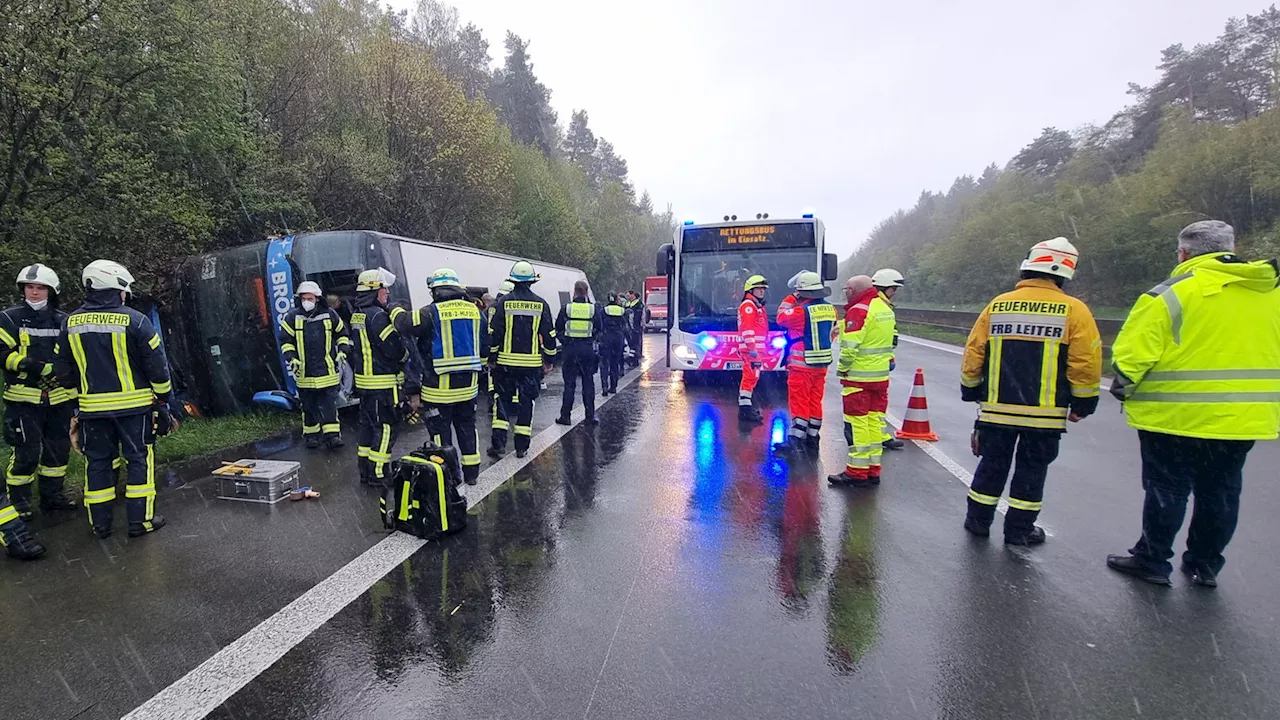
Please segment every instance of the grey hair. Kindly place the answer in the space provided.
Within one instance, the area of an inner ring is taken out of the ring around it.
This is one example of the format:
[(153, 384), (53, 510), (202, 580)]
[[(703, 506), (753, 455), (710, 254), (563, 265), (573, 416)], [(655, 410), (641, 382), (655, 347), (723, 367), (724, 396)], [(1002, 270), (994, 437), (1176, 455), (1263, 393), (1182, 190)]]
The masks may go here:
[(1186, 251), (1188, 258), (1212, 253), (1227, 252), (1233, 252), (1235, 247), (1235, 238), (1233, 226), (1219, 220), (1208, 220), (1194, 223), (1185, 227), (1178, 235), (1178, 249)]

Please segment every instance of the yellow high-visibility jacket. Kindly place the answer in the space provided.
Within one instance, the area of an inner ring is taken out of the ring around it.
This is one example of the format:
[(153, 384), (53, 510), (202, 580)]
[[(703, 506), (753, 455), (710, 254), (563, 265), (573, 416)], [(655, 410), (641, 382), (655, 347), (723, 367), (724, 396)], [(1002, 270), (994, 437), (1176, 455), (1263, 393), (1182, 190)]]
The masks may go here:
[(841, 334), (841, 348), (838, 367), (839, 378), (843, 381), (854, 382), (882, 382), (890, 380), (890, 368), (897, 342), (896, 319), (892, 306), (883, 294), (873, 288), (856, 298), (846, 311), (844, 323)]
[(1065, 430), (1069, 411), (1083, 417), (1095, 411), (1100, 390), (1101, 344), (1096, 322), (1084, 302), (1067, 294), (1049, 279), (1022, 279), (1013, 291), (997, 296), (981, 313), (968, 338), (961, 367), (962, 399), (980, 402), (979, 424), (1061, 432)]
[(1246, 262), (1227, 252), (1194, 257), (1175, 268), (1171, 277), (1138, 298), (1114, 344), (1111, 355), (1117, 375), (1110, 392), (1123, 400), (1129, 424), (1136, 429), (1207, 439), (1258, 440), (1276, 439), (1280, 424), (1280, 296), (1276, 261)]

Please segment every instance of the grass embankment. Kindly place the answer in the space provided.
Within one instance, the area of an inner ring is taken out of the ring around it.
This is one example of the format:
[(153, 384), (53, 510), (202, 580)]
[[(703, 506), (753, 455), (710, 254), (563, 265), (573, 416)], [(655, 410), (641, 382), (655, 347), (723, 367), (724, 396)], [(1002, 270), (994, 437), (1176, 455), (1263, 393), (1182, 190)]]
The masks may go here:
[[(157, 465), (171, 464), (261, 440), (297, 426), (300, 421), (294, 413), (255, 413), (246, 415), (205, 419), (186, 419), (179, 430), (158, 440), (156, 446)], [(73, 451), (68, 466), (66, 486), (69, 496), (80, 497), (85, 473), (85, 457)], [(10, 445), (0, 442), (0, 463), (7, 468), (12, 452)]]

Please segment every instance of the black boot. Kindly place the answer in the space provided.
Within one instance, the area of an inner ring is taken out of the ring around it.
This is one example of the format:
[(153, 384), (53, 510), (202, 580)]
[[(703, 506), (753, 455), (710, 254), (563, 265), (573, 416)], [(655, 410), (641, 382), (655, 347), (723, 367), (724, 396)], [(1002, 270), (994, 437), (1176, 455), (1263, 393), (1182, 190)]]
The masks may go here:
[(340, 435), (334, 434), (326, 437), (325, 442), (326, 448), (330, 450), (336, 450), (342, 448), (345, 444)]
[(60, 491), (46, 496), (42, 494), (40, 502), (41, 512), (47, 514), (58, 512), (77, 511), (80, 507), (79, 503), (70, 500)]
[(847, 474), (847, 470), (840, 473), (828, 476), (828, 482), (837, 486), (862, 487), (870, 486), (873, 483), (867, 478), (860, 478)]
[(891, 438), (882, 442), (882, 448), (889, 450), (901, 450), (905, 447), (905, 443), (901, 440), (895, 438)]
[(1171, 586), (1171, 582), (1168, 576), (1150, 570), (1135, 556), (1109, 555), (1106, 561), (1108, 567), (1121, 573), (1132, 576), (1149, 583), (1164, 586)]
[(763, 422), (763, 418), (760, 412), (752, 406), (746, 405), (739, 405), (739, 421), (745, 423), (759, 423)]
[(305, 436), (305, 440), (304, 444), (306, 449), (316, 449), (320, 447), (320, 435), (313, 433)]
[(793, 438), (789, 438), (783, 442), (774, 445), (774, 452), (779, 455), (786, 456), (792, 456), (804, 453), (805, 446), (803, 442)]
[(1004, 543), (1008, 545), (1029, 546), (1043, 544), (1046, 539), (1046, 535), (1043, 529), (1037, 526), (1033, 526), (1032, 530), (1025, 534), (1017, 534), (1011, 535), (1006, 531)]
[(139, 537), (156, 531), (167, 525), (163, 515), (155, 514), (150, 522), (150, 529), (143, 523), (129, 523), (128, 536), (131, 538)]
[(33, 537), (25, 527), (19, 532), (14, 533), (14, 537), (9, 540), (5, 549), (8, 556), (15, 559), (26, 561), (35, 560), (45, 554), (46, 548)]
[(1218, 584), (1216, 575), (1213, 571), (1206, 568), (1197, 567), (1184, 562), (1181, 566), (1181, 571), (1193, 585), (1209, 588), (1216, 588)]
[(496, 459), (502, 458), (505, 454), (505, 448), (500, 448), (492, 444), (488, 449), (486, 454), (491, 458)]
[(984, 538), (989, 537), (990, 533), (989, 527), (981, 524), (972, 517), (966, 517), (963, 527), (967, 531), (975, 536)]
[(9, 494), (8, 499), (23, 521), (30, 521), (34, 516), (34, 512), (31, 500), (31, 485), (24, 485), (22, 486), (9, 486)]
[(555, 420), (556, 424), (566, 426), (571, 425), (571, 421), (570, 417), (566, 415), (563, 415)]
[(808, 451), (815, 454), (820, 448), (820, 435), (807, 435), (805, 441), (805, 446)]
[(522, 459), (526, 457), (528, 452), (527, 449), (516, 449), (515, 454), (518, 459)]

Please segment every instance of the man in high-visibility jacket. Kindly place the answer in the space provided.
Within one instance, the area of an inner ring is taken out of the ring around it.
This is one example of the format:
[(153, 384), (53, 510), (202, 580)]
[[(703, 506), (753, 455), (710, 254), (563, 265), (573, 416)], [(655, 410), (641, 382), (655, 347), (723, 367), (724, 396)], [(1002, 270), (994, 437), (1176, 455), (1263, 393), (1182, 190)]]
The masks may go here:
[(421, 364), (421, 396), (426, 406), (426, 426), (436, 444), (443, 447), (453, 444), (455, 433), (463, 480), (470, 485), (476, 484), (481, 460), (476, 429), (476, 399), (479, 393), (479, 372), (488, 347), (485, 327), (480, 310), (469, 298), (456, 272), (449, 268), (439, 268), (431, 276), (427, 283), (432, 295), (432, 303), (409, 314), (407, 321), (402, 321), (405, 337), (415, 344)]
[[(873, 274), (871, 278), (873, 286), (879, 290), (885, 305), (889, 311), (893, 312), (893, 299), (898, 289), (904, 286), (904, 278), (900, 272), (890, 268), (884, 268)], [(882, 422), (879, 430), (880, 434), (881, 448), (891, 450), (901, 450), (905, 447), (905, 443), (896, 437), (891, 427), (883, 421), (886, 410), (880, 413)], [(896, 363), (895, 356), (899, 340), (896, 328), (896, 316), (892, 343), (895, 353), (890, 353), (889, 365), (890, 371), (894, 371)]]
[[(356, 298), (351, 323), (353, 338), (350, 359), (354, 370), (355, 392), (360, 401), (357, 455), (361, 484), (384, 485), (387, 479), (392, 450), (400, 424), (401, 381), (410, 353), (397, 327), (396, 317), (402, 315), (403, 310), (392, 314), (387, 307), (395, 276), (384, 268), (364, 270), (358, 277)], [(416, 410), (420, 404), (417, 382), (410, 377), (411, 382), (404, 389), (412, 409)]]
[(831, 293), (816, 272), (804, 272), (799, 277), (795, 287), (796, 304), (790, 308), (779, 312), (778, 321), (787, 332), (788, 344), (787, 362), (789, 406), (793, 419), (788, 439), (776, 447), (776, 451), (783, 454), (792, 454), (806, 449), (816, 451), (818, 447), (823, 414), (822, 404), (827, 370), (834, 358), (832, 342), (838, 320), (836, 309), (824, 299)]
[(740, 422), (763, 423), (763, 415), (753, 404), (753, 392), (759, 381), (765, 356), (769, 324), (764, 302), (768, 287), (767, 279), (760, 275), (751, 275), (745, 283), (743, 300), (738, 309), (739, 354), (742, 361), (742, 371), (738, 399)]
[(1280, 425), (1280, 294), (1276, 261), (1246, 262), (1234, 255), (1234, 230), (1221, 221), (1201, 221), (1184, 228), (1178, 237), (1179, 264), (1168, 278), (1138, 298), (1111, 350), (1116, 376), (1110, 392), (1123, 401), (1128, 423), (1139, 431), (1144, 499), (1141, 536), (1126, 556), (1110, 555), (1106, 563), (1113, 569), (1158, 585), (1170, 585), (1174, 540), (1183, 523), (1188, 496), (1194, 492), (1195, 504), (1180, 569), (1195, 586), (1215, 587), (1225, 560), (1223, 553), (1236, 529), (1245, 460), (1256, 441), (1276, 439)]
[(881, 432), (888, 406), (889, 378), (896, 334), (894, 314), (883, 289), (873, 285), (873, 277), (854, 276), (846, 283), (845, 294), (848, 303), (842, 328), (838, 374), (840, 379), (846, 439), (850, 446), (846, 470), (827, 479), (833, 484), (878, 485), (880, 481), (882, 448)]
[(297, 306), (282, 319), (279, 336), (282, 353), (294, 376), (303, 415), (303, 433), (305, 448), (319, 448), (322, 437), (329, 450), (342, 447), (337, 406), (342, 367), (346, 362), (346, 353), (350, 346), (350, 339), (345, 324), (337, 311), (320, 303), (322, 292), (318, 284), (312, 281), (300, 283), (297, 292)]
[[(554, 358), (558, 352), (557, 335), (547, 302), (532, 291), (531, 286), (541, 278), (530, 262), (518, 261), (513, 265), (508, 278), (515, 288), (498, 302), (491, 322), (489, 365), (498, 390), (498, 401), (507, 403), (506, 414), (514, 423), (514, 442), (517, 458), (526, 457), (531, 441), (534, 404), (540, 392), (541, 379), (551, 370)], [(493, 432), (493, 444), (487, 453), (497, 459), (505, 453), (506, 433)]]
[(1079, 260), (1076, 248), (1063, 237), (1035, 244), (1020, 267), (1022, 279), (1013, 291), (998, 296), (983, 310), (968, 336), (961, 368), (961, 399), (981, 403), (975, 430), (980, 459), (969, 494), (965, 530), (986, 538), (1015, 458), (1004, 528), (1004, 543), (1014, 545), (1035, 545), (1045, 542), (1045, 532), (1034, 524), (1041, 509), (1048, 466), (1056, 457), (1068, 422), (1076, 422), (1097, 410), (1101, 367), (1101, 345), (1096, 323), (1088, 307), (1079, 299), (1066, 295), (1061, 288), (1073, 276)]
[(563, 338), (562, 369), (564, 384), (560, 416), (556, 420), (557, 424), (569, 425), (577, 383), (581, 381), (586, 424), (598, 424), (595, 412), (595, 391), (594, 378), (599, 366), (597, 343), (603, 326), (601, 309), (588, 298), (589, 289), (585, 280), (577, 280), (574, 286), (574, 295), (571, 302), (561, 307), (556, 326), (557, 337)]

